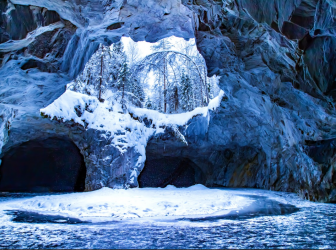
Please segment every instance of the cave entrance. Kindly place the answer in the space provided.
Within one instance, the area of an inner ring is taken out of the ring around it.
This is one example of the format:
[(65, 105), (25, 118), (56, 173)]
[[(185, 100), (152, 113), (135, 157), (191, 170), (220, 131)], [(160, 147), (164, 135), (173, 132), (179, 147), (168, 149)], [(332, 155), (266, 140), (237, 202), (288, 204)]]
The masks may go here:
[(210, 101), (219, 95), (220, 89), (218, 85), (220, 77), (216, 76), (208, 77), (208, 72), (205, 60), (198, 50), (195, 38), (187, 40), (173, 36), (159, 40), (154, 43), (142, 41), (136, 42), (128, 37), (122, 37), (121, 41), (113, 44), (110, 47), (100, 44), (97, 50), (86, 64), (84, 69), (74, 81), (67, 85), (67, 89), (84, 94), (97, 97), (100, 101), (108, 100), (114, 103), (120, 103), (124, 109), (130, 105), (133, 105), (168, 114), (177, 114), (189, 112), (199, 107), (204, 107), (208, 105)]
[(188, 187), (197, 184), (204, 184), (204, 175), (201, 169), (194, 163), (190, 159), (186, 158), (176, 157), (166, 157), (158, 158), (147, 155), (147, 159), (145, 163), (145, 166), (138, 178), (139, 186), (140, 188), (149, 187), (165, 187), (168, 185), (173, 185), (176, 187)]
[(2, 159), (2, 163), (0, 167), (0, 191), (17, 192), (63, 192), (84, 191), (85, 187), (85, 183), (86, 169), (84, 159), (79, 150), (73, 142), (68, 139), (62, 138), (49, 138), (42, 140), (33, 140), (22, 144), (9, 150)]

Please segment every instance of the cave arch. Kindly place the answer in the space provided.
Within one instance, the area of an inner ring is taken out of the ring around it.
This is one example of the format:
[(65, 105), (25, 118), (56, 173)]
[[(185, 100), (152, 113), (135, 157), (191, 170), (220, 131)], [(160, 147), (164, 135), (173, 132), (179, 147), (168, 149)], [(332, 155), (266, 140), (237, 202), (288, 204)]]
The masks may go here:
[(179, 157), (162, 156), (160, 157), (148, 154), (145, 166), (138, 178), (139, 186), (140, 188), (149, 187), (160, 187), (164, 188), (168, 185), (173, 185), (176, 187), (188, 187), (197, 184), (204, 184), (205, 178), (203, 171), (192, 161), (189, 158)]
[(2, 159), (2, 163), (0, 167), (0, 191), (19, 192), (63, 192), (84, 191), (85, 187), (85, 183), (86, 169), (84, 159), (76, 145), (72, 141), (67, 138), (61, 138), (51, 137), (53, 138), (31, 140), (12, 148), (6, 153)]

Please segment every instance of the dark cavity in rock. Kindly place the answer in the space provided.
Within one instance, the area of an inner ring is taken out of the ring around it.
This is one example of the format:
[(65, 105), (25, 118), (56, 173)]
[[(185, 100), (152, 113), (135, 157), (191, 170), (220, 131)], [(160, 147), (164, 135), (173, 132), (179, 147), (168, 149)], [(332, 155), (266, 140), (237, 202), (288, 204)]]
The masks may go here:
[(83, 157), (74, 143), (67, 139), (63, 138), (49, 138), (42, 140), (33, 140), (22, 144), (9, 150), (2, 160), (2, 164), (0, 167), (0, 191), (21, 192), (61, 192), (84, 191), (85, 185), (86, 168)]
[(204, 180), (204, 175), (201, 169), (194, 163), (190, 159), (186, 158), (178, 157), (172, 157), (162, 156), (161, 158), (156, 155), (147, 154), (147, 158), (145, 166), (138, 179), (140, 187), (165, 187), (168, 185), (173, 185), (177, 187), (188, 187), (197, 184), (203, 184)]

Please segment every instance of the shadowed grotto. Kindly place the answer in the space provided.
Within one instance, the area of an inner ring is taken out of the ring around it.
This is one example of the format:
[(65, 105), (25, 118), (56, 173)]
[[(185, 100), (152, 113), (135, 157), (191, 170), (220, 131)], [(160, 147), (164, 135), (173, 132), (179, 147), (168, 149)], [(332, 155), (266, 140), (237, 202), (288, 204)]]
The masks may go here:
[(0, 191), (25, 192), (61, 192), (84, 191), (86, 171), (84, 160), (79, 150), (74, 143), (67, 139), (63, 138), (49, 138), (42, 140), (35, 140), (26, 142), (9, 150), (2, 159), (2, 163), (0, 167)]
[(138, 179), (140, 187), (165, 187), (168, 185), (173, 185), (177, 187), (188, 187), (197, 184), (203, 184), (205, 179), (202, 170), (194, 163), (190, 159), (186, 158), (178, 157), (170, 157), (164, 156), (160, 157), (148, 154), (145, 166)]

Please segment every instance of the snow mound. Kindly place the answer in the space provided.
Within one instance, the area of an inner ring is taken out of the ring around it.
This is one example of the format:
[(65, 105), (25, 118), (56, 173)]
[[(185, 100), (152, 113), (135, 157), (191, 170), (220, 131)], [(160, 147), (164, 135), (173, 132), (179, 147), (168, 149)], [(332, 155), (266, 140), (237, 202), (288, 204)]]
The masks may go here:
[(201, 185), (197, 185), (187, 188), (176, 188), (172, 185), (165, 188), (156, 188), (130, 189), (126, 190), (118, 189), (112, 189), (105, 187), (99, 190), (90, 192), (47, 196), (43, 196), (31, 198), (12, 204), (10, 209), (16, 209), (37, 212), (43, 214), (54, 214), (86, 219), (94, 217), (103, 217), (108, 220), (123, 219), (129, 219), (155, 217), (170, 216), (191, 216), (208, 215), (220, 212), (224, 214), (241, 207), (247, 206), (254, 201), (248, 198), (233, 194), (228, 191), (216, 189), (209, 189)]

